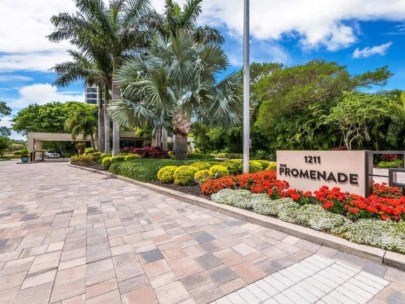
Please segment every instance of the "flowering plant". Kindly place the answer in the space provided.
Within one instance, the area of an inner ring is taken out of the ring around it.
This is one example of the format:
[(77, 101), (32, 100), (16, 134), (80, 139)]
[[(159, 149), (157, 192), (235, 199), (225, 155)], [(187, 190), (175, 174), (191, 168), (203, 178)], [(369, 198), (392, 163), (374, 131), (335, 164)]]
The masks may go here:
[(392, 220), (396, 221), (405, 220), (405, 197), (402, 197), (400, 189), (395, 187), (390, 187), (385, 184), (374, 184), (374, 194), (367, 198), (357, 195), (343, 192), (337, 187), (331, 188), (323, 186), (313, 193), (300, 191), (295, 189), (289, 189), (289, 184), (285, 181), (276, 180), (276, 172), (273, 170), (268, 170), (255, 173), (224, 177), (214, 180), (210, 180), (202, 185), (202, 192), (206, 194), (211, 194), (216, 193), (223, 189), (241, 189), (248, 190), (253, 193), (266, 193), (270, 199), (290, 198), (300, 205), (311, 204), (320, 204), (326, 210), (338, 214), (343, 215), (350, 219), (355, 220), (363, 218), (375, 218), (385, 220)]

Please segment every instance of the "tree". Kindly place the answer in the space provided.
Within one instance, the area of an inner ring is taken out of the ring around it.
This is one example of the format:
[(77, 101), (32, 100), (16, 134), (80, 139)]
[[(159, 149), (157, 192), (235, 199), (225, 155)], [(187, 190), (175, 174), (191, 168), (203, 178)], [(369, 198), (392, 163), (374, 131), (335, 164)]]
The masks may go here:
[(269, 75), (262, 77), (253, 87), (253, 93), (260, 103), (257, 119), (255, 126), (266, 138), (270, 145), (270, 149), (274, 151), (278, 149), (328, 149), (340, 145), (339, 129), (323, 124), (319, 118), (329, 114), (341, 99), (345, 92), (352, 92), (360, 88), (368, 87), (372, 85), (384, 85), (392, 74), (384, 67), (371, 72), (367, 72), (360, 75), (350, 75), (345, 67), (333, 62), (328, 62), (318, 60), (302, 65), (290, 67), (280, 67), (273, 70)]
[(76, 137), (81, 134), (85, 140), (89, 135), (91, 140), (91, 146), (94, 150), (95, 146), (94, 135), (97, 130), (97, 108), (93, 106), (83, 106), (81, 107), (68, 118), (65, 123), (65, 129), (71, 133), (73, 139), (76, 140)]
[[(103, 99), (103, 91), (108, 85), (112, 71), (112, 65), (109, 55), (102, 52), (80, 52), (70, 50), (69, 52), (73, 60), (73, 61), (58, 64), (53, 67), (53, 70), (58, 73), (58, 77), (54, 83), (55, 85), (64, 87), (80, 79), (84, 80), (85, 85), (91, 86), (96, 85), (98, 88), (98, 124), (97, 128), (98, 132), (98, 151), (109, 153), (110, 140), (109, 127), (110, 122), (107, 118), (108, 130), (108, 136), (106, 136), (105, 127), (105, 123)], [(106, 152), (106, 137), (108, 148)], [(96, 58), (92, 57), (94, 53), (96, 53)]]
[(6, 116), (11, 114), (11, 108), (7, 106), (8, 105), (4, 102), (0, 102), (0, 118), (4, 116)]
[[(56, 16), (53, 16), (51, 20), (56, 29), (49, 37), (50, 41), (58, 42), (66, 39), (83, 51), (87, 51), (94, 48), (95, 46), (107, 52), (111, 58), (113, 68), (109, 88), (112, 92), (112, 99), (117, 100), (121, 98), (121, 95), (116, 78), (117, 72), (128, 52), (141, 51), (148, 43), (148, 33), (149, 27), (147, 15), (150, 12), (148, 0), (111, 0), (108, 7), (105, 5), (103, 0), (74, 0), (78, 12), (74, 14), (62, 13)], [(113, 126), (113, 155), (119, 154), (119, 132), (120, 126), (115, 120)]]
[(138, 56), (126, 62), (119, 73), (120, 85), (122, 86), (124, 98), (120, 101), (114, 101), (111, 110), (112, 118), (128, 126), (141, 125), (147, 123), (154, 125), (164, 124), (171, 127), (175, 136), (175, 154), (177, 159), (185, 159), (187, 151), (187, 136), (190, 130), (192, 121), (200, 121), (214, 125), (231, 126), (240, 123), (241, 101), (236, 93), (240, 82), (239, 74), (232, 74), (217, 84), (215, 77), (217, 73), (226, 69), (228, 62), (226, 55), (219, 46), (210, 44), (196, 43), (193, 35), (185, 31), (179, 31), (176, 36), (171, 35), (169, 38), (156, 34), (149, 52), (145, 57)]
[(79, 108), (90, 106), (85, 104), (77, 102), (69, 102), (65, 103), (53, 102), (42, 105), (33, 104), (19, 111), (16, 116), (12, 120), (12, 129), (25, 135), (29, 132), (41, 132), (60, 133), (65, 131), (65, 121), (75, 113)]
[(207, 26), (197, 26), (196, 23), (197, 19), (202, 11), (201, 6), (202, 0), (189, 0), (184, 4), (183, 8), (172, 0), (165, 0), (165, 9), (162, 15), (156, 17), (159, 21), (157, 26), (161, 34), (167, 37), (176, 35), (179, 30), (187, 31), (189, 34), (193, 35), (196, 42), (203, 43), (223, 44), (224, 40), (221, 34), (217, 29)]
[(362, 145), (363, 141), (371, 141), (372, 137), (372, 133), (378, 134), (378, 129), (385, 125), (388, 119), (398, 110), (397, 105), (394, 101), (387, 96), (383, 95), (352, 92), (350, 93), (345, 93), (340, 102), (333, 108), (329, 114), (321, 118), (326, 126), (333, 125), (337, 126), (341, 134), (341, 139), (347, 149), (352, 151), (353, 143), (356, 143), (358, 147)]

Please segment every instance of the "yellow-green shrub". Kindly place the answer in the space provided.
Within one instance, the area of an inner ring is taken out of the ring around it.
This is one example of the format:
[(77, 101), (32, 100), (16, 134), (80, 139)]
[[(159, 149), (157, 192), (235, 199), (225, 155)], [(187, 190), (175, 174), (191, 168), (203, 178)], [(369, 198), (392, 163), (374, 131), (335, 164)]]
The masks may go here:
[(141, 157), (140, 155), (136, 154), (133, 154), (125, 156), (125, 161), (133, 160), (136, 159), (140, 159)]
[(210, 171), (208, 170), (201, 170), (197, 172), (196, 172), (194, 176), (194, 180), (199, 184), (203, 184), (205, 182), (210, 179)]
[(242, 160), (228, 160), (221, 162), (219, 165), (225, 166), (228, 170), (230, 174), (234, 175), (242, 173), (243, 169), (242, 171), (243, 167)]
[(104, 157), (102, 161), (102, 165), (105, 170), (108, 170), (112, 164), (112, 157)]
[(268, 165), (267, 170), (276, 170), (277, 166), (277, 163), (275, 162), (270, 162), (269, 167)]
[(112, 164), (115, 164), (116, 163), (125, 161), (125, 156), (120, 155), (118, 156), (113, 156), (112, 159)]
[(208, 170), (211, 166), (212, 165), (208, 162), (195, 162), (197, 163), (193, 163), (192, 166), (198, 168), (200, 170)]
[(229, 171), (226, 166), (220, 165), (214, 165), (209, 169), (210, 175), (211, 177), (216, 178), (217, 178), (229, 175)]
[(174, 172), (174, 183), (178, 185), (193, 185), (194, 183), (194, 177), (195, 173), (199, 171), (198, 168), (191, 166), (179, 166)]
[(83, 154), (84, 155), (76, 155), (71, 157), (71, 163), (75, 164), (88, 165), (95, 165), (96, 163), (96, 159), (95, 161), (91, 155), (87, 155)]
[(174, 179), (174, 171), (179, 167), (175, 166), (165, 166), (158, 171), (157, 176), (158, 180), (163, 182), (166, 183), (172, 183)]
[(262, 164), (258, 161), (257, 161), (254, 160), (249, 162), (249, 172), (252, 173), (258, 172), (263, 170)]
[(268, 167), (270, 163), (270, 161), (264, 160), (255, 160), (258, 162), (262, 165), (262, 170), (267, 170)]

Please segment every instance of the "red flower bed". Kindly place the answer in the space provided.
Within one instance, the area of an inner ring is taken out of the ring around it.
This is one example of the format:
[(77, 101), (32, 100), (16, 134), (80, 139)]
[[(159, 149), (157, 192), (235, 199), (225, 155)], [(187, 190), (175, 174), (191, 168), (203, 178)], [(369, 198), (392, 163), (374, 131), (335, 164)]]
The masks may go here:
[(289, 189), (289, 184), (285, 181), (280, 181), (276, 179), (276, 172), (272, 170), (249, 174), (243, 174), (235, 176), (230, 176), (208, 181), (202, 185), (202, 192), (206, 194), (212, 194), (218, 192), (223, 189), (244, 189), (249, 190), (253, 193), (266, 193), (273, 199), (288, 197), (300, 204), (314, 203), (322, 205), (322, 207), (332, 212), (344, 215), (351, 219), (368, 218), (379, 218), (383, 220), (405, 220), (405, 197), (401, 196), (401, 192), (399, 188), (393, 187), (389, 187), (385, 184), (374, 184), (374, 194), (367, 198), (345, 192), (341, 192), (339, 188), (330, 188), (326, 186), (322, 186), (319, 190), (314, 192), (313, 196), (311, 192), (305, 192), (294, 189)]
[(129, 147), (125, 147), (121, 150), (126, 153), (131, 153), (140, 155), (143, 158), (169, 158), (168, 152), (159, 147), (156, 147), (149, 146), (142, 148)]

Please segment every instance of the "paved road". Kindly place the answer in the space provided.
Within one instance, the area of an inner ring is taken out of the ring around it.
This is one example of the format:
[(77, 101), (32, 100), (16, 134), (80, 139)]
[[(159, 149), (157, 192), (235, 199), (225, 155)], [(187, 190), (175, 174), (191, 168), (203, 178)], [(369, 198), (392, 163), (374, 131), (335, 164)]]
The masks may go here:
[(170, 198), (121, 181), (69, 167), (63, 163), (50, 163), (18, 165), (12, 162), (0, 162), (0, 303), (210, 303), (262, 303), (364, 303), (373, 298), (370, 303), (405, 303), (405, 276), (403, 272), (308, 242), (280, 232), (241, 221)]

